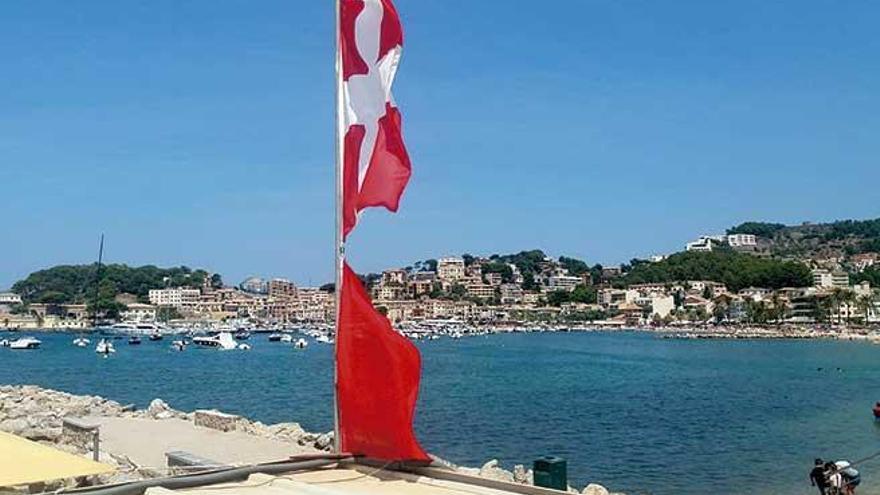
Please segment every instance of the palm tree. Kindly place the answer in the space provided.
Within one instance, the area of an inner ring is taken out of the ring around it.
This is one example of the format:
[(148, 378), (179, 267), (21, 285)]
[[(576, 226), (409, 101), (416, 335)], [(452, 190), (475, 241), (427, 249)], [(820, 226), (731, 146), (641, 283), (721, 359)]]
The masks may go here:
[[(835, 287), (830, 294), (830, 300), (837, 313), (837, 323), (842, 324), (842, 318), (841, 309), (842, 305), (847, 304), (855, 299), (855, 293), (851, 290), (838, 287)], [(850, 316), (848, 310), (847, 319), (849, 320)]]
[(869, 292), (869, 293), (862, 296), (857, 299), (856, 304), (861, 311), (864, 317), (863, 321), (865, 325), (868, 325), (869, 315), (875, 303), (875, 296), (873, 292)]
[(853, 308), (857, 300), (857, 296), (855, 292), (848, 289), (844, 289), (843, 294), (843, 301), (847, 307), (847, 323), (851, 323)]

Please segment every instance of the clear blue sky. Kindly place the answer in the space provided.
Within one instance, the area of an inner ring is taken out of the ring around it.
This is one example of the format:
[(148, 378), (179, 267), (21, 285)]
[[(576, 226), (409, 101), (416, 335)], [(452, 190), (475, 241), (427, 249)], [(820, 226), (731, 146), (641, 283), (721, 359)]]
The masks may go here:
[[(880, 217), (880, 39), (877, 28), (880, 4), (869, 1), (679, 1), (561, 0), (536, 3), (480, 0), (397, 0), (406, 30), (406, 49), (395, 87), (415, 172), (398, 216), (377, 210), (365, 216), (349, 249), (356, 270), (371, 271), (450, 253), (486, 254), (536, 248), (607, 264), (677, 249), (696, 234), (717, 232), (746, 219), (791, 222)], [(94, 261), (100, 231), (107, 234), (107, 261), (207, 267), (236, 283), (246, 275), (287, 276), (302, 284), (326, 282), (332, 273), (333, 193), (333, 16), (331, 0), (263, 1), (10, 1), (0, 3), (0, 288), (43, 266)]]

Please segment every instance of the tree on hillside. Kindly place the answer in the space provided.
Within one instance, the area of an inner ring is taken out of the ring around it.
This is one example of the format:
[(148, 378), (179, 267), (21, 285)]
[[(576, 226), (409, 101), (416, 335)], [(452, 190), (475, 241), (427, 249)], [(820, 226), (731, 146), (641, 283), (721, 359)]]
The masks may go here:
[(727, 234), (750, 234), (762, 237), (771, 237), (777, 232), (786, 228), (785, 224), (761, 222), (745, 222), (727, 230)]
[(805, 287), (812, 284), (812, 276), (807, 266), (797, 262), (761, 258), (729, 250), (716, 250), (711, 252), (685, 252), (675, 254), (660, 262), (636, 265), (622, 280), (623, 284), (681, 282), (689, 280), (706, 280), (724, 283), (730, 290), (735, 291), (752, 286), (776, 289), (784, 287)]

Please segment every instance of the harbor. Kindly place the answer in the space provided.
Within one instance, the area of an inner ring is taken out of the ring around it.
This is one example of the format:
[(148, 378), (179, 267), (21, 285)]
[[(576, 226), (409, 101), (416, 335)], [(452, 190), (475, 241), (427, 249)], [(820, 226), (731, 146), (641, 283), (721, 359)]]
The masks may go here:
[[(570, 484), (578, 489), (595, 482), (614, 492), (668, 494), (730, 493), (728, 487), (746, 481), (755, 493), (793, 495), (802, 493), (807, 471), (815, 456), (855, 459), (873, 452), (880, 433), (872, 418), (880, 347), (859, 341), (821, 340), (667, 340), (642, 331), (513, 333), (416, 341), (422, 354), (425, 382), (416, 416), (416, 428), (431, 453), (456, 464), (478, 469), (494, 457), (507, 472), (547, 454), (568, 460)], [(107, 359), (72, 344), (73, 335), (64, 333), (32, 333), (44, 344), (34, 352), (0, 348), (0, 383), (37, 385), (78, 395), (101, 396), (144, 412), (156, 397), (178, 410), (216, 409), (266, 424), (296, 422), (306, 431), (320, 433), (332, 431), (332, 346), (311, 343), (304, 352), (291, 344), (268, 342), (269, 334), (251, 334), (252, 350), (224, 352), (202, 347), (176, 353), (167, 339), (129, 346), (119, 339), (116, 353)], [(880, 474), (880, 464), (869, 462), (859, 468), (867, 484)], [(866, 485), (858, 493), (872, 493)]]

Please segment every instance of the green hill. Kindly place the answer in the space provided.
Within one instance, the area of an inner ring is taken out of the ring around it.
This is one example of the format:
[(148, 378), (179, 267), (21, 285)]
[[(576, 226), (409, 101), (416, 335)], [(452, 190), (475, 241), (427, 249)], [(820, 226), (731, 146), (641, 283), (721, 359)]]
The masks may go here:
[(813, 284), (809, 267), (799, 262), (763, 258), (730, 250), (718, 249), (711, 252), (684, 252), (675, 254), (660, 262), (640, 262), (632, 266), (623, 279), (623, 285), (643, 283), (669, 283), (690, 280), (706, 280), (724, 283), (732, 292), (751, 286), (777, 289), (784, 287), (804, 287)]
[[(171, 268), (160, 268), (150, 265), (133, 268), (123, 264), (111, 264), (101, 267), (100, 276), (100, 299), (111, 300), (118, 294), (132, 294), (142, 301), (146, 301), (149, 290), (167, 287), (201, 287), (210, 275), (207, 271), (200, 269), (194, 270), (184, 266)], [(91, 302), (94, 292), (98, 266), (92, 265), (61, 265), (32, 273), (26, 278), (13, 284), (12, 290), (21, 296), (25, 303), (50, 303), (55, 304)], [(211, 282), (214, 286), (222, 286), (222, 281), (218, 275), (213, 275)]]
[(827, 223), (806, 223), (796, 226), (787, 226), (782, 224), (759, 222), (746, 222), (727, 230), (729, 234), (741, 233), (754, 234), (761, 238), (762, 246), (775, 256), (810, 258), (840, 256), (844, 256), (868, 252), (880, 252), (880, 218), (870, 220), (846, 220)]

